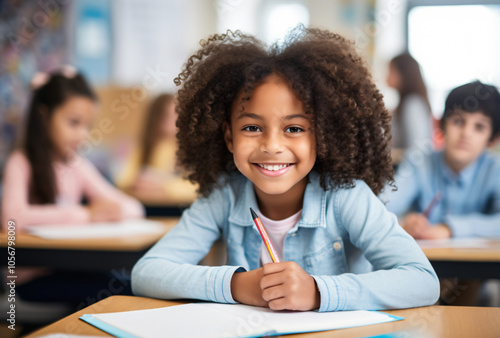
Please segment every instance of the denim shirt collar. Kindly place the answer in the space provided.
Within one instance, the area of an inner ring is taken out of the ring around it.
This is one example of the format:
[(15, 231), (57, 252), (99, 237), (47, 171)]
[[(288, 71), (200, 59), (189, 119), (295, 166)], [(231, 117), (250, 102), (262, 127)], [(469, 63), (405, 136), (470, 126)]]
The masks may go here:
[(484, 153), (482, 154), (475, 160), (465, 168), (460, 171), (459, 173), (455, 173), (446, 163), (444, 156), (444, 151), (442, 151), (440, 156), (441, 172), (444, 178), (447, 182), (451, 183), (455, 182), (462, 187), (469, 186), (472, 182), (474, 178), (476, 170), (480, 162), (484, 159), (485, 155)]
[[(317, 172), (313, 171), (308, 174), (309, 182), (306, 186), (301, 217), (296, 227), (301, 227), (314, 228), (321, 227), (326, 228), (326, 193), (319, 184), (320, 176)], [(247, 179), (241, 192), (236, 198), (235, 204), (230, 212), (229, 217), (229, 222), (242, 226), (254, 226), (249, 208), (258, 209), (253, 183)], [(320, 206), (320, 211), (318, 214), (318, 206)]]

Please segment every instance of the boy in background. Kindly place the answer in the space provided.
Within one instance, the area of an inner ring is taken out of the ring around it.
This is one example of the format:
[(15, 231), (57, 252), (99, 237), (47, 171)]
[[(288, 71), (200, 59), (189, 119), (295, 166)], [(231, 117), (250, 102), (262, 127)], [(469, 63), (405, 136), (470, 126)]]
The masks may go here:
[(383, 202), (387, 202), (387, 209), (397, 215), (403, 228), (416, 239), (435, 239), (453, 237), (500, 237), (500, 158), (486, 150), (500, 138), (500, 94), (495, 87), (476, 81), (458, 87), (452, 90), (446, 100), (444, 113), (441, 122), (441, 126), (445, 139), (444, 150), (428, 154), (413, 152), (408, 154), (398, 169), (395, 179), (398, 190), (393, 192), (389, 187), (380, 197)]
[[(445, 140), (443, 151), (427, 153), (410, 152), (399, 166), (395, 179), (397, 192), (387, 188), (379, 198), (385, 202), (388, 210), (396, 214), (405, 230), (416, 239), (436, 239), (454, 237), (500, 237), (500, 158), (487, 150), (500, 139), (500, 94), (495, 87), (477, 81), (454, 88), (447, 97), (441, 125)], [(480, 280), (453, 280), (441, 279), (441, 303), (457, 305), (476, 305), (481, 284)], [(499, 288), (490, 284), (494, 288)]]

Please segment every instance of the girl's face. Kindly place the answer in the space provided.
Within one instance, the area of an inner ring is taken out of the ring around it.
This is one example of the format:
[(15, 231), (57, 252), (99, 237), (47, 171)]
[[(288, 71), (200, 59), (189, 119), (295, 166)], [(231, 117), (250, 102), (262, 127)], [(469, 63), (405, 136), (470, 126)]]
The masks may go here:
[(70, 98), (60, 106), (55, 109), (49, 121), (49, 133), (52, 144), (54, 148), (56, 157), (60, 159), (66, 159), (75, 153), (87, 136), (95, 114), (96, 107), (93, 101), (85, 97), (75, 96)]
[(401, 80), (401, 76), (395, 65), (392, 62), (389, 66), (386, 82), (389, 87), (397, 89), (400, 87)]
[(270, 195), (293, 194), (303, 194), (307, 181), (307, 175), (314, 166), (316, 158), (316, 144), (311, 115), (305, 112), (302, 104), (284, 81), (276, 75), (272, 74), (260, 85), (253, 92), (250, 100), (244, 102), (244, 111), (241, 111), (241, 98), (245, 96), (242, 92), (233, 103), (231, 117), (231, 126), (225, 124), (225, 139), (228, 149), (233, 155), (235, 164), (239, 171), (253, 182), (258, 198), (264, 194)]

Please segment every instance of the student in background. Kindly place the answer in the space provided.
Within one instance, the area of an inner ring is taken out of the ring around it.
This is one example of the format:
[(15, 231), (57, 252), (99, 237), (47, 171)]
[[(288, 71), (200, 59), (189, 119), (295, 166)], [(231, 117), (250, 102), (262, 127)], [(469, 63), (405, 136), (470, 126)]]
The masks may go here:
[[(298, 27), (279, 45), (274, 45), (268, 50), (255, 38), (237, 32), (211, 36), (198, 52), (187, 61), (188, 65), (175, 81), (184, 85), (178, 95), (179, 161), (191, 174), (190, 178), (199, 183), (203, 196), (184, 212), (178, 225), (154, 246), (135, 266), (132, 272), (132, 286), (135, 294), (157, 298), (191, 298), (224, 303), (240, 303), (269, 307), (274, 310), (311, 310), (328, 311), (366, 309), (406, 308), (434, 304), (438, 295), (438, 281), (431, 265), (415, 242), (398, 225), (395, 216), (387, 211), (376, 195), (392, 177), (389, 139), (390, 117), (368, 71), (350, 43), (340, 36), (327, 31)], [(196, 266), (219, 237), (227, 244), (228, 265), (218, 267)], [(266, 227), (281, 262), (272, 263), (253, 221), (249, 207), (256, 210)]]
[[(93, 222), (118, 221), (123, 219), (144, 217), (142, 204), (112, 186), (102, 177), (90, 162), (77, 154), (78, 147), (85, 139), (91, 126), (96, 110), (96, 96), (82, 75), (72, 67), (66, 66), (50, 74), (38, 73), (32, 81), (33, 90), (27, 118), (27, 124), (22, 145), (10, 155), (6, 166), (4, 178), (4, 194), (2, 202), (2, 225), (7, 226), (9, 220), (15, 221), (17, 229), (22, 231), (23, 227), (28, 225), (79, 224), (86, 225)], [(104, 273), (71, 273), (28, 268), (21, 271), (18, 267), (17, 291), (21, 299), (32, 301), (55, 302), (68, 302), (76, 306), (89, 297), (95, 297), (101, 290), (106, 289), (110, 279), (114, 277)], [(130, 294), (130, 287), (120, 290), (125, 294)], [(126, 275), (123, 280), (124, 286), (129, 284)], [(82, 205), (82, 199), (87, 199), (88, 205)]]
[(154, 100), (150, 106), (142, 136), (141, 147), (134, 150), (123, 172), (119, 174), (116, 183), (119, 188), (129, 192), (138, 198), (146, 202), (150, 200), (157, 201), (165, 201), (172, 200), (182, 203), (190, 203), (196, 198), (196, 186), (183, 178), (176, 165), (177, 142), (175, 137), (177, 130), (176, 126), (177, 114), (175, 110), (175, 103), (174, 96), (170, 94), (161, 94)]
[(488, 147), (494, 144), (500, 135), (500, 94), (495, 87), (476, 81), (458, 87), (451, 91), (446, 100), (444, 113), (441, 122), (441, 127), (445, 138), (444, 150), (428, 154), (420, 153), (410, 154), (400, 166), (395, 179), (398, 190), (393, 192), (389, 186), (380, 198), (383, 202), (387, 202), (387, 208), (402, 218), (402, 224), (405, 230), (417, 239), (432, 239), (454, 237), (482, 236), (487, 237), (500, 236), (500, 159), (495, 155), (487, 151)]
[(403, 152), (410, 148), (418, 147), (422, 148), (432, 144), (432, 114), (427, 94), (427, 90), (417, 61), (409, 53), (404, 53), (395, 57), (390, 61), (388, 74), (386, 82), (391, 87), (397, 90), (399, 95), (399, 102), (392, 115), (393, 156), (396, 163), (401, 157)]
[[(118, 221), (127, 218), (135, 218), (144, 216), (143, 207), (139, 202), (121, 192), (107, 183), (90, 162), (77, 154), (78, 147), (85, 139), (91, 126), (96, 110), (96, 97), (84, 78), (73, 69), (68, 66), (51, 74), (39, 73), (33, 80), (34, 87), (27, 117), (27, 124), (22, 145), (10, 155), (5, 168), (2, 207), (2, 225), (6, 225), (8, 220), (15, 220), (17, 228), (21, 230), (26, 225), (63, 224), (86, 224), (91, 222)], [(88, 201), (88, 205), (81, 205), (83, 197)]]

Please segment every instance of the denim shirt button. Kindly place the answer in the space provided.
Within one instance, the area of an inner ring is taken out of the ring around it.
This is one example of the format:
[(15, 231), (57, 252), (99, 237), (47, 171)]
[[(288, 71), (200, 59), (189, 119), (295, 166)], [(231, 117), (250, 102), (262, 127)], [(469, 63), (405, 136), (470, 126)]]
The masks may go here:
[(338, 242), (335, 242), (333, 246), (336, 251), (337, 251), (341, 250), (342, 246), (342, 244), (341, 243), (337, 241)]

